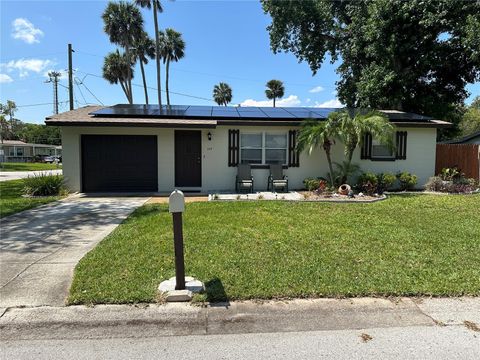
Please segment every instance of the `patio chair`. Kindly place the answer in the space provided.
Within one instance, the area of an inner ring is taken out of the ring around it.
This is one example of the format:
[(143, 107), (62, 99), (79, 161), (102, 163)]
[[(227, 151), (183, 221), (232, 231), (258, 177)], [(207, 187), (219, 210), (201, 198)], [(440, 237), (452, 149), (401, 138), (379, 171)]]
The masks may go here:
[(270, 174), (268, 178), (267, 190), (277, 192), (277, 189), (281, 189), (285, 192), (288, 192), (288, 178), (287, 176), (283, 174), (283, 168), (281, 164), (271, 164), (270, 167)]
[(236, 188), (235, 188), (237, 193), (242, 190), (245, 190), (249, 192), (253, 193), (254, 189), (254, 182), (253, 177), (251, 174), (251, 166), (248, 164), (239, 164), (237, 169), (236, 184)]

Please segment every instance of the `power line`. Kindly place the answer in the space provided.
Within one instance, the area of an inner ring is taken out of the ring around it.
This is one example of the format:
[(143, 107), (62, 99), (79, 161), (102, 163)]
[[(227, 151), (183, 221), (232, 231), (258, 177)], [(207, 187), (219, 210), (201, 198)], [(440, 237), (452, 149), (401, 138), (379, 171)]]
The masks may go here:
[[(202, 97), (183, 93), (172, 91), (168, 91), (172, 94), (193, 98), (209, 101), (213, 102), (213, 100), (209, 98)], [(103, 79), (103, 76), (98, 75), (96, 74), (79, 71), (77, 72), (82, 73), (86, 75), (84, 78), (88, 76), (92, 76), (94, 77)], [(142, 87), (143, 89), (143, 84), (138, 84), (132, 83), (132, 85), (138, 87)], [(154, 87), (148, 86), (147, 87), (147, 88), (153, 90), (158, 91), (158, 89)], [(161, 90), (162, 92), (166, 92), (165, 90)]]
[[(228, 78), (237, 80), (254, 82), (264, 84), (264, 81), (258, 79), (254, 79), (235, 76), (222, 74), (218, 74), (203, 72), (196, 71), (185, 69), (179, 68), (172, 64), (172, 70), (189, 73), (191, 73), (208, 76), (219, 78)], [(312, 87), (312, 84), (305, 84), (288, 82), (284, 82), (285, 85), (293, 86)], [(79, 53), (84, 54), (90, 56), (103, 58), (104, 56), (87, 52), (76, 50)], [(336, 89), (336, 86), (322, 86), (322, 88), (331, 89)]]
[(83, 96), (83, 92), (82, 92), (80, 87), (78, 83), (78, 78), (75, 78), (75, 82), (74, 80), (76, 86), (77, 86), (78, 89), (82, 98), (83, 98), (84, 102), (85, 105), (89, 105), (88, 104), (84, 95)]
[[(23, 107), (28, 107), (43, 106), (55, 104), (53, 102), (49, 102), (47, 103), (43, 103), (31, 104), (21, 105), (17, 105), (18, 108)], [(69, 102), (67, 101), (59, 101), (58, 104), (65, 103)]]
[[(90, 94), (102, 105), (104, 105), (104, 103), (100, 100), (99, 99), (86, 85), (84, 81), (87, 75), (86, 75), (82, 78), (84, 79), (79, 80), (81, 85), (83, 85)], [(77, 79), (78, 81), (78, 78)]]

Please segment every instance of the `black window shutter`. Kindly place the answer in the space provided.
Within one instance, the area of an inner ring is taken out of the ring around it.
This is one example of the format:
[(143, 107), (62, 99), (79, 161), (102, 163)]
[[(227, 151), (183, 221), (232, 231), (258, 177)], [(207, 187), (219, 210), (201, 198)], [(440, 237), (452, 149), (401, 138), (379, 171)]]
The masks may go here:
[(371, 159), (372, 147), (372, 137), (370, 133), (366, 133), (364, 136), (363, 143), (361, 150), (361, 159)]
[(239, 130), (234, 130), (230, 129), (229, 131), (228, 129), (228, 166), (231, 167), (235, 167), (238, 165), (239, 161)]
[(396, 159), (405, 160), (406, 158), (407, 138), (407, 132), (405, 131), (397, 131), (396, 134), (396, 153), (395, 157)]
[(299, 167), (299, 153), (296, 148), (297, 144), (297, 139), (298, 131), (294, 130), (290, 130), (289, 132), (288, 151), (288, 166), (291, 167)]

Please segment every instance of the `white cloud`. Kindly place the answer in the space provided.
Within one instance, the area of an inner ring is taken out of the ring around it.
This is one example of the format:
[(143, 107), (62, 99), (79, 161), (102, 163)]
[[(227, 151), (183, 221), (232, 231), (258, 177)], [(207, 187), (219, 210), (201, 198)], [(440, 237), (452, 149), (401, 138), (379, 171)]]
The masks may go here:
[(343, 104), (337, 99), (333, 99), (322, 103), (316, 102), (315, 103), (314, 107), (321, 108), (334, 108), (343, 107)]
[[(290, 95), (286, 98), (282, 99), (277, 99), (276, 102), (276, 106), (281, 107), (287, 107), (298, 106), (301, 102), (298, 97), (297, 95)], [(273, 106), (273, 101), (271, 100), (263, 100), (259, 101), (252, 99), (248, 99), (239, 104), (242, 106), (248, 106), (265, 107), (269, 107)]]
[(17, 60), (12, 60), (7, 63), (0, 64), (0, 68), (5, 69), (9, 72), (11, 72), (15, 70), (19, 70), (20, 77), (25, 77), (31, 72), (39, 73), (43, 72), (48, 68), (55, 64), (52, 60), (32, 59), (22, 59)]
[(318, 93), (324, 90), (325, 89), (321, 86), (317, 86), (309, 90), (310, 93)]
[(13, 80), (10, 76), (6, 74), (1, 74), (0, 72), (0, 83), (8, 83), (13, 82)]
[(24, 18), (16, 18), (12, 23), (12, 37), (16, 39), (20, 39), (29, 44), (37, 43), (41, 41), (38, 39), (44, 35), (43, 31), (33, 25), (28, 19)]

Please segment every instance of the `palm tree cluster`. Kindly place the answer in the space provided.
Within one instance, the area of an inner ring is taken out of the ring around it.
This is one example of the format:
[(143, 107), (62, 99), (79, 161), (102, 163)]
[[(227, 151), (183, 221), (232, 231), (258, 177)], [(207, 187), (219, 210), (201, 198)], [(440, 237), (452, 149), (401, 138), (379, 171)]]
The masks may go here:
[[(167, 104), (170, 105), (169, 86), (169, 66), (171, 61), (177, 61), (184, 57), (185, 51), (185, 43), (181, 34), (173, 29), (166, 29), (165, 32), (159, 30), (158, 21), (158, 13), (164, 12), (160, 0), (135, 0), (133, 4), (125, 1), (109, 2), (102, 16), (104, 24), (104, 30), (111, 42), (122, 48), (122, 52), (118, 49), (105, 57), (103, 69), (103, 77), (112, 84), (120, 84), (128, 102), (133, 104), (132, 80), (134, 76), (134, 68), (138, 60), (140, 68), (145, 96), (145, 103), (149, 104), (148, 91), (145, 72), (145, 65), (151, 60), (156, 59), (158, 104), (162, 106), (161, 85), (161, 70), (160, 65), (162, 58), (166, 68), (166, 86)], [(153, 9), (153, 13), (155, 33), (155, 40), (151, 39), (143, 27), (143, 18), (139, 8)]]
[[(299, 134), (297, 146), (298, 151), (306, 150), (310, 153), (317, 147), (321, 146), (325, 152), (329, 168), (329, 180), (332, 186), (347, 182), (348, 178), (353, 175), (358, 170), (358, 166), (352, 163), (353, 154), (357, 146), (362, 146), (366, 134), (370, 134), (381, 143), (391, 148), (394, 146), (393, 141), (394, 128), (386, 116), (378, 112), (372, 111), (367, 112), (358, 110), (354, 112), (346, 110), (330, 113), (325, 121), (320, 121), (308, 119), (304, 122)], [(344, 146), (345, 161), (338, 163), (332, 163), (331, 155), (331, 151), (336, 139), (340, 139)], [(333, 168), (333, 164), (336, 166), (336, 172)]]

